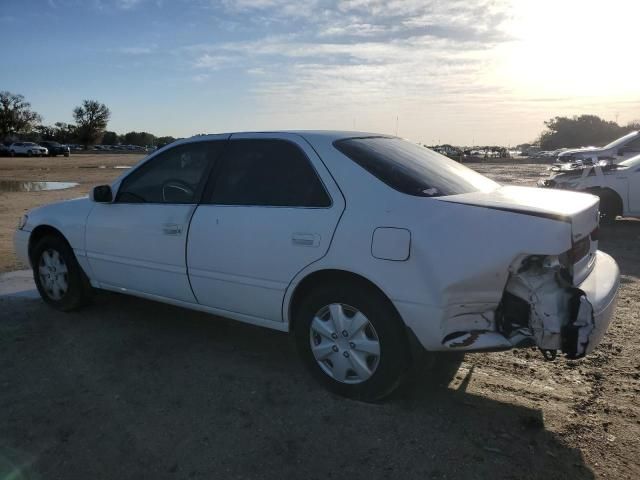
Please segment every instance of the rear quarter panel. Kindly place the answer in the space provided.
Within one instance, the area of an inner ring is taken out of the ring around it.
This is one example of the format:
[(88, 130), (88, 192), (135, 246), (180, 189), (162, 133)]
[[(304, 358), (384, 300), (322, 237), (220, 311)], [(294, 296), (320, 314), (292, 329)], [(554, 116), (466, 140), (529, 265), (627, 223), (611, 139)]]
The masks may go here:
[[(346, 270), (363, 276), (373, 282), (394, 302), (416, 303), (446, 310), (469, 304), (498, 304), (509, 273), (508, 268), (518, 256), (526, 254), (560, 254), (571, 247), (571, 226), (565, 222), (486, 208), (442, 202), (434, 198), (414, 197), (397, 192), (380, 181), (333, 148), (330, 141), (310, 139), (312, 143), (338, 183), (346, 199), (346, 208), (327, 255), (298, 274), (292, 283), (284, 301), (287, 306), (296, 285), (313, 271), (328, 269)], [(371, 253), (372, 236), (377, 227), (392, 227), (408, 229), (411, 233), (411, 246), (409, 258), (405, 261), (375, 259)]]

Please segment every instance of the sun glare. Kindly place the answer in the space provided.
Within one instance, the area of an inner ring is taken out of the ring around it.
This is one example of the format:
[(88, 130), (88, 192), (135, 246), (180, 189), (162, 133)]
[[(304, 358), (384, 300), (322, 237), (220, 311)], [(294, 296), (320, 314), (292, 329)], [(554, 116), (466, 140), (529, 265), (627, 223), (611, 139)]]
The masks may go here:
[(519, 94), (534, 97), (571, 97), (628, 98), (634, 95), (640, 100), (640, 90), (637, 79), (640, 72), (640, 63), (637, 59), (637, 23), (640, 16), (640, 2), (625, 0), (514, 0), (513, 16), (509, 32), (514, 40), (503, 47), (503, 65), (499, 74), (505, 75)]

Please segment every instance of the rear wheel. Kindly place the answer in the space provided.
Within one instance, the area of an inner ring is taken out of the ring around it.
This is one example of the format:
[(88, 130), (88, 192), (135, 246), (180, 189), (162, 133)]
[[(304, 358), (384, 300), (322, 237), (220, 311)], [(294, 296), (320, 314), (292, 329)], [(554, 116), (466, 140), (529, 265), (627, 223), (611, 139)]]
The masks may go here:
[(43, 238), (37, 243), (33, 251), (32, 260), (34, 279), (39, 292), (43, 300), (54, 308), (63, 311), (70, 311), (75, 310), (86, 304), (90, 297), (91, 288), (85, 275), (77, 261), (71, 248), (64, 239), (58, 236), (51, 235)]
[(391, 393), (402, 381), (410, 363), (408, 343), (402, 322), (391, 303), (375, 290), (354, 284), (325, 286), (315, 289), (302, 300), (295, 314), (294, 332), (297, 345), (304, 362), (318, 380), (332, 391), (344, 396), (365, 401), (376, 401)]

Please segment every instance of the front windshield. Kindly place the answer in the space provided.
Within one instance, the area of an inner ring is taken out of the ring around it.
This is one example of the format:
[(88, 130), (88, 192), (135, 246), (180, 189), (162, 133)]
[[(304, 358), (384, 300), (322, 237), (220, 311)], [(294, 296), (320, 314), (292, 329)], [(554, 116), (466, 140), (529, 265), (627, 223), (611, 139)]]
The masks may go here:
[(479, 191), (492, 191), (499, 187), (497, 183), (470, 169), (446, 157), (427, 148), (398, 138), (388, 137), (366, 137), (364, 138), (350, 138), (334, 142), (334, 146), (342, 153), (383, 182), (396, 190), (409, 195), (428, 197), (446, 196)]
[(622, 145), (628, 141), (630, 139), (638, 135), (638, 131), (634, 131), (620, 138), (615, 140), (604, 147), (602, 148), (605, 149), (610, 149), (615, 148)]
[(620, 167), (632, 168), (633, 167), (640, 166), (640, 155), (636, 156), (621, 162), (617, 165)]

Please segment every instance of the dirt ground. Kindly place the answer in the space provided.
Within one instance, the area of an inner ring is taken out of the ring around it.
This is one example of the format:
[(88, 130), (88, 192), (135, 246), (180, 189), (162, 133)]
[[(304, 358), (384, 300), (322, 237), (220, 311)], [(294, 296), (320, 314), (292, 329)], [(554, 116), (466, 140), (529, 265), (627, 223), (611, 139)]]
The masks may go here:
[[(53, 312), (32, 296), (0, 296), (0, 478), (133, 478), (302, 478), (541, 479), (640, 478), (640, 345), (640, 221), (618, 220), (614, 226), (603, 228), (600, 247), (618, 260), (623, 276), (617, 315), (608, 333), (596, 352), (584, 360), (546, 362), (535, 349), (468, 355), (450, 383), (439, 383), (417, 373), (412, 384), (381, 405), (368, 405), (336, 397), (321, 389), (304, 371), (286, 335), (164, 305), (113, 294), (100, 294), (89, 308), (73, 315)], [(58, 199), (78, 196), (122, 173), (118, 170), (83, 167), (132, 164), (140, 157), (125, 155), (78, 156), (67, 159), (0, 159), (0, 179), (77, 181), (78, 188), (56, 192), (8, 193), (0, 195), (0, 271), (19, 268), (10, 251), (10, 235), (22, 211)], [(545, 168), (539, 165), (473, 164), (476, 169), (504, 183), (533, 184)]]

